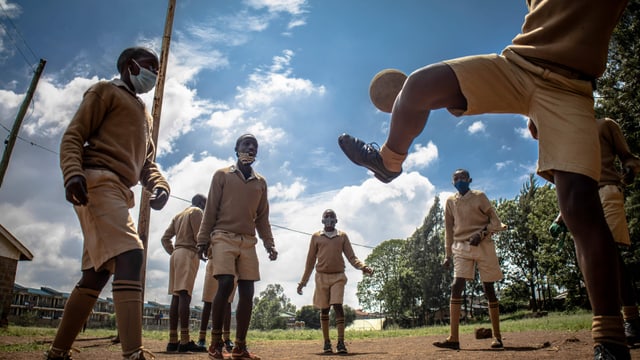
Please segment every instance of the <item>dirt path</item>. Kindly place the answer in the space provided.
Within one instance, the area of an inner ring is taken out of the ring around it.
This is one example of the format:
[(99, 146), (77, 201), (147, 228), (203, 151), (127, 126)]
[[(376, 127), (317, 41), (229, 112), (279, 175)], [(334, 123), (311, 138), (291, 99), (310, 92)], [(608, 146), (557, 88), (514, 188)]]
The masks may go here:
[[(477, 340), (470, 334), (463, 334), (461, 340), (461, 351), (455, 351), (436, 348), (431, 345), (433, 341), (442, 340), (439, 336), (363, 339), (346, 342), (349, 350), (349, 355), (321, 355), (322, 344), (318, 341), (268, 341), (249, 344), (251, 349), (265, 360), (272, 359), (309, 359), (328, 360), (348, 357), (354, 360), (423, 359), (471, 359), (475, 360), (526, 359), (593, 359), (592, 343), (590, 331), (584, 330), (579, 332), (543, 331), (508, 333), (503, 334), (505, 348), (501, 350), (489, 349), (490, 339)], [(74, 344), (81, 352), (73, 355), (73, 360), (121, 360), (119, 345), (111, 345), (109, 339), (79, 340)], [(158, 360), (177, 360), (208, 359), (207, 353), (171, 354), (164, 353), (167, 342), (153, 340), (144, 342), (145, 347), (154, 352)], [(42, 353), (38, 351), (12, 353), (0, 352), (0, 359), (23, 360), (42, 359)], [(36, 341), (46, 341), (51, 339), (36, 339), (1, 337), (0, 344), (25, 343)], [(631, 349), (632, 358), (640, 358), (640, 348)]]

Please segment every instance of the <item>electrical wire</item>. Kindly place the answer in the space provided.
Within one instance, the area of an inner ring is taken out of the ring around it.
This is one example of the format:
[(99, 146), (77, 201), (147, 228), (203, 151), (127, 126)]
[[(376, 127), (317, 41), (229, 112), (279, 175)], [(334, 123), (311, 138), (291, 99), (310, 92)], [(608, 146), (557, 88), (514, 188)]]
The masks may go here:
[[(277, 228), (305, 235), (311, 236), (313, 234), (306, 232), (275, 224), (271, 224), (271, 226)], [(19, 136), (18, 135), (18, 139), (19, 139), (28, 143), (33, 146), (43, 149), (54, 154), (58, 154), (60, 153), (49, 149), (34, 142), (28, 140)], [(170, 195), (170, 197), (187, 203), (191, 203), (191, 200), (186, 199), (175, 195)], [(351, 242), (352, 245), (371, 249), (374, 249), (375, 247)], [(10, 131), (7, 127), (0, 123), (0, 127), (4, 128), (5, 130)]]

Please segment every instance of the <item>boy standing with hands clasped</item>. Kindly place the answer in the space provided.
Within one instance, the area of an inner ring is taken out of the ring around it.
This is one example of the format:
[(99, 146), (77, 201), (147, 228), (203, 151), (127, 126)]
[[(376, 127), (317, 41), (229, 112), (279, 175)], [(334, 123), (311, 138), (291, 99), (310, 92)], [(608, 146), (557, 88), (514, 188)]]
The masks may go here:
[(461, 309), (463, 302), (462, 295), (465, 285), (466, 279), (473, 280), (477, 266), (488, 303), (489, 312), (494, 338), (490, 348), (503, 348), (499, 319), (499, 303), (495, 293), (494, 282), (502, 279), (503, 275), (500, 269), (494, 242), (491, 237), (492, 233), (506, 230), (506, 225), (502, 224), (488, 198), (482, 191), (472, 190), (468, 187), (472, 180), (467, 170), (459, 169), (454, 172), (452, 178), (454, 187), (459, 191), (447, 199), (445, 207), (445, 251), (446, 257), (442, 265), (449, 268), (453, 259), (454, 279), (451, 290), (450, 307), (450, 335), (446, 340), (433, 343), (436, 347), (459, 350), (459, 325)]
[(369, 275), (373, 275), (373, 270), (357, 258), (353, 250), (347, 234), (336, 229), (337, 217), (333, 210), (327, 208), (322, 215), (322, 221), (324, 229), (313, 234), (310, 243), (304, 273), (297, 289), (298, 294), (302, 295), (302, 290), (306, 285), (315, 266), (316, 270), (315, 281), (316, 285), (313, 298), (314, 306), (321, 310), (320, 319), (324, 342), (323, 353), (333, 353), (329, 333), (329, 317), (330, 307), (333, 306), (336, 317), (336, 325), (338, 336), (336, 349), (338, 353), (348, 353), (344, 342), (345, 320), (343, 305), (344, 291), (347, 280), (345, 273), (344, 253), (351, 265)]

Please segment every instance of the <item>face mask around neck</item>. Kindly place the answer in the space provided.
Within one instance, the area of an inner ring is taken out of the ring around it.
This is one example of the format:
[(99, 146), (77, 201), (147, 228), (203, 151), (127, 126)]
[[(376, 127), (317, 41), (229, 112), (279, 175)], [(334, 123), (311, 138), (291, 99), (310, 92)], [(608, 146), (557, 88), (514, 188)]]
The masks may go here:
[(251, 165), (255, 160), (255, 155), (251, 155), (248, 153), (243, 153), (239, 152), (238, 155), (238, 160), (244, 165)]

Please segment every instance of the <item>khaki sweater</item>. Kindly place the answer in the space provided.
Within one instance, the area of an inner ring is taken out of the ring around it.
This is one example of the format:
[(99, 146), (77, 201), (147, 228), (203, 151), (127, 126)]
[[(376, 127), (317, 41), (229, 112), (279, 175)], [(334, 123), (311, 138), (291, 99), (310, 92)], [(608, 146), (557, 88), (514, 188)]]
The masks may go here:
[(452, 246), (454, 241), (468, 241), (470, 237), (479, 232), (485, 230), (490, 234), (496, 232), (506, 230), (506, 225), (502, 224), (488, 198), (483, 192), (476, 190), (470, 190), (464, 195), (457, 193), (449, 197), (446, 202), (445, 209), (445, 251), (447, 257), (452, 256)]
[(320, 273), (340, 273), (345, 271), (345, 264), (343, 254), (352, 266), (359, 270), (365, 267), (365, 263), (357, 258), (346, 233), (338, 231), (336, 235), (332, 237), (327, 236), (322, 230), (312, 235), (309, 246), (304, 273), (300, 284), (306, 286), (315, 264), (316, 271)]
[[(199, 208), (195, 206), (190, 206), (175, 216), (166, 230), (161, 239), (162, 247), (171, 255), (176, 248), (187, 248), (195, 252), (197, 251), (197, 236), (203, 216), (203, 211)], [(173, 245), (171, 240), (175, 236), (176, 239)]]
[(631, 152), (627, 143), (617, 122), (609, 118), (597, 119), (599, 131), (601, 154), (601, 173), (599, 186), (610, 185), (622, 185), (622, 177), (616, 166), (616, 157), (620, 160), (622, 167), (630, 167), (635, 174), (640, 173), (640, 159)]
[(76, 113), (62, 137), (60, 148), (60, 163), (65, 185), (72, 176), (79, 175), (84, 177), (84, 168), (100, 168), (109, 170), (118, 175), (125, 186), (132, 187), (140, 182), (150, 192), (157, 186), (169, 191), (169, 186), (159, 170), (154, 160), (155, 149), (151, 139), (152, 120), (143, 103), (136, 95), (129, 91), (121, 80), (100, 81), (87, 90)]
[(269, 220), (269, 207), (267, 193), (267, 184), (265, 178), (253, 171), (249, 179), (245, 179), (241, 171), (235, 165), (220, 169), (215, 172), (212, 179), (201, 225), (198, 234), (198, 245), (209, 244), (211, 234), (215, 230), (222, 230), (234, 233), (255, 236), (256, 230), (263, 242), (264, 247), (268, 249), (274, 246), (274, 241)]
[(629, 0), (527, 0), (529, 11), (522, 27), (522, 32), (515, 37), (508, 48), (523, 56), (555, 64), (570, 70), (577, 71), (594, 79), (600, 76), (604, 72), (607, 59), (610, 36)]

